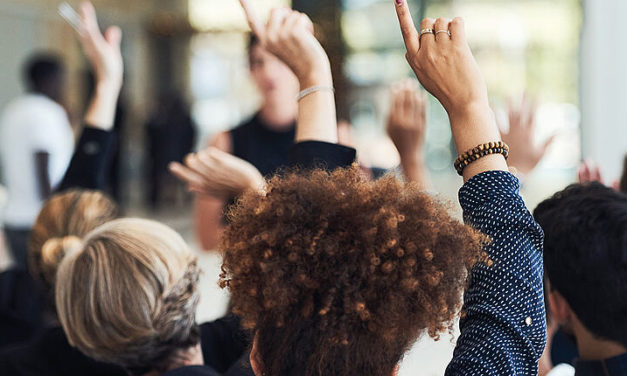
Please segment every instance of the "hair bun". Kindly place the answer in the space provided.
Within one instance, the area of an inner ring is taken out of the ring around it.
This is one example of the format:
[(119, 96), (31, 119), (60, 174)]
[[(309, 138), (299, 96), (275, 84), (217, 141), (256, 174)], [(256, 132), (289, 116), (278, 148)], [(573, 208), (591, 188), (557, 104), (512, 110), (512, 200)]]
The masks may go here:
[(44, 244), (41, 250), (42, 267), (45, 269), (44, 274), (51, 270), (56, 271), (58, 265), (69, 250), (79, 247), (81, 243), (81, 239), (75, 236), (67, 236), (62, 238), (52, 238), (47, 240)]

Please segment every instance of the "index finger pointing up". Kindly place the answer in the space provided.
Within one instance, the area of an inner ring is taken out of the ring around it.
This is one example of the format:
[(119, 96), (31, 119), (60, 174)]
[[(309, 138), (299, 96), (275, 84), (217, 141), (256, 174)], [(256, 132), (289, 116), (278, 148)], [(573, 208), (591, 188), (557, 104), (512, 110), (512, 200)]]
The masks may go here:
[(395, 6), (400, 25), (401, 31), (408, 53), (413, 54), (417, 53), (420, 46), (419, 35), (414, 23), (406, 0), (395, 0)]
[(239, 0), (242, 7), (244, 11), (249, 25), (254, 35), (263, 43), (264, 37), (265, 37), (264, 32), (264, 28), (263, 24), (256, 14), (249, 1), (250, 0)]

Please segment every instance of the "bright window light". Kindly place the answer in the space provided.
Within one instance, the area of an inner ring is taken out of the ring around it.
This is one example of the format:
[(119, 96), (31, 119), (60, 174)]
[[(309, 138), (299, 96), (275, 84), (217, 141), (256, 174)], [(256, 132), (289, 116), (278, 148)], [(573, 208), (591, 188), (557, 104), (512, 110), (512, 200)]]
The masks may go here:
[[(189, 20), (193, 28), (200, 31), (223, 31), (244, 30), (248, 29), (243, 10), (242, 10), (238, 0), (188, 0)], [(265, 20), (272, 8), (285, 6), (291, 6), (291, 0), (251, 0), (252, 5), (260, 16)]]

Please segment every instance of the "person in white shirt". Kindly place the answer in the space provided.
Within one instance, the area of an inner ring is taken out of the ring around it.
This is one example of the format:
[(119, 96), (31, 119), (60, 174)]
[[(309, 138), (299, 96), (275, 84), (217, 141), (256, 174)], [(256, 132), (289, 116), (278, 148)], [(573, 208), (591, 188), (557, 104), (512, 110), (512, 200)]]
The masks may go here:
[(24, 77), (28, 92), (10, 102), (5, 108), (0, 119), (0, 169), (2, 173), (2, 181), (8, 190), (8, 199), (4, 212), (4, 228), (8, 244), (17, 267), (26, 268), (29, 231), (42, 205), (63, 177), (73, 153), (74, 137), (66, 111), (60, 104), (64, 83), (64, 67), (56, 57), (40, 55), (30, 59), (26, 66)]

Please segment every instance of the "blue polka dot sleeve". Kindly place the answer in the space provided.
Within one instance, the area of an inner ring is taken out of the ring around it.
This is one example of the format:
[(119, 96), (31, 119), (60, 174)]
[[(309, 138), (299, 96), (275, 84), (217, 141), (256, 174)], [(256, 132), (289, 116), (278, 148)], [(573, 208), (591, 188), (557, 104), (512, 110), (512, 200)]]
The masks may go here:
[(464, 212), (464, 220), (490, 237), (491, 243), (485, 249), (491, 261), (478, 265), (471, 272), (470, 285), (464, 296), (464, 306), (460, 326), (461, 332), (452, 360), (445, 375), (538, 375), (537, 363), (544, 349), (546, 334), (545, 312), (543, 296), (543, 269), (542, 256), (543, 232), (527, 209), (519, 193), (519, 182), (512, 174), (502, 171), (490, 171), (475, 176), (462, 187), (459, 193), (459, 200)]

